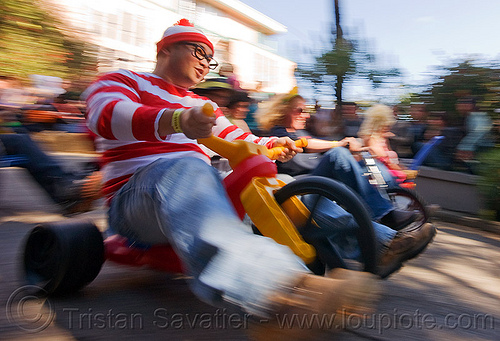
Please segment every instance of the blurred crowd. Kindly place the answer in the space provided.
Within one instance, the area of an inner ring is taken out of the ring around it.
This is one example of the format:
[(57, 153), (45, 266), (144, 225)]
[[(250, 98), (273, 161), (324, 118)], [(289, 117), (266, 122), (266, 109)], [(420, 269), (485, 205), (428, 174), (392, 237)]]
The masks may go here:
[[(53, 133), (78, 133), (78, 137), (84, 136), (84, 141), (93, 147), (92, 136), (86, 127), (84, 117), (85, 105), (79, 98), (79, 92), (73, 90), (71, 83), (56, 77), (40, 76), (33, 76), (30, 86), (23, 86), (22, 82), (14, 77), (0, 76), (0, 168), (14, 166), (25, 168), (32, 177), (55, 203), (60, 206), (62, 214), (69, 215), (83, 212), (92, 209), (94, 200), (100, 197), (100, 187), (101, 178), (98, 168), (98, 162), (87, 162), (79, 169), (70, 169), (61, 163), (53, 154), (51, 150), (37, 141), (35, 134), (48, 132)], [(71, 151), (68, 141), (59, 134), (55, 143), (58, 151)], [(80, 145), (82, 141), (75, 141), (75, 145)]]
[(21, 126), (28, 131), (59, 130), (72, 132), (81, 131), (85, 125), (84, 118), (85, 104), (79, 97), (85, 85), (54, 77), (33, 75), (30, 84), (26, 85), (14, 77), (0, 75), (0, 122), (3, 122), (4, 130), (6, 124), (12, 126)]
[[(358, 138), (361, 144), (373, 143), (372, 151), (379, 149), (389, 161), (393, 152), (396, 158), (412, 158), (433, 136), (444, 136), (443, 141), (425, 158), (424, 165), (437, 168), (477, 174), (478, 155), (500, 143), (500, 131), (499, 124), (478, 108), (475, 97), (463, 97), (456, 101), (455, 113), (429, 111), (425, 103), (392, 106), (390, 117), (380, 118), (378, 123), (383, 131), (378, 133), (378, 139), (373, 132), (366, 136), (367, 114), (366, 107), (360, 108), (355, 102), (343, 102), (334, 109), (325, 109), (318, 105), (301, 108), (299, 120), (305, 124), (300, 130), (307, 132), (307, 136), (326, 141), (342, 141), (346, 138)], [(0, 155), (22, 153), (30, 153), (25, 150), (14, 150), (6, 135), (23, 135), (22, 143), (29, 149), (36, 149), (36, 163), (50, 165), (51, 169), (58, 169), (57, 162), (44, 153), (30, 137), (31, 133), (45, 131), (58, 131), (92, 135), (85, 125), (85, 103), (79, 99), (85, 85), (55, 77), (33, 78), (31, 86), (24, 86), (17, 78), (0, 75), (0, 142)], [(269, 125), (270, 106), (273, 112), (279, 112), (280, 95), (262, 92), (259, 85), (254, 89), (242, 89), (238, 78), (230, 64), (223, 64), (218, 73), (210, 73), (204, 81), (192, 89), (196, 94), (207, 97), (216, 102), (230, 121), (245, 131), (260, 136), (268, 136), (274, 133), (277, 126), (289, 131), (295, 131), (291, 125), (291, 118), (284, 114), (274, 119), (273, 124)], [(59, 195), (52, 184), (63, 178), (68, 178), (69, 183), (85, 183), (84, 179), (91, 175), (95, 178), (94, 169), (81, 175), (65, 174), (59, 169), (54, 172), (32, 167), (31, 172), (45, 172), (49, 180), (33, 174), (56, 202), (67, 204), (69, 197), (74, 203), (76, 197), (81, 196), (82, 189), (75, 185), (75, 193)], [(314, 158), (310, 155), (304, 162), (309, 164), (304, 167), (310, 169), (315, 167)], [(395, 171), (400, 167), (395, 164), (386, 164)], [(96, 198), (95, 191), (88, 196)]]

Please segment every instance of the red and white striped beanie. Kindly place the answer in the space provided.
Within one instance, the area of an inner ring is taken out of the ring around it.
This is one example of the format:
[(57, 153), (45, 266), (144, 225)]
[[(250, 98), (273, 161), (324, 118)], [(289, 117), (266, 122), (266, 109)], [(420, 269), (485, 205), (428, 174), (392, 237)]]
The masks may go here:
[(194, 25), (186, 19), (181, 19), (176, 23), (172, 26), (166, 29), (161, 40), (157, 44), (157, 54), (165, 47), (174, 43), (184, 41), (188, 41), (201, 42), (207, 44), (214, 53), (213, 43), (211, 43), (202, 31), (194, 27)]

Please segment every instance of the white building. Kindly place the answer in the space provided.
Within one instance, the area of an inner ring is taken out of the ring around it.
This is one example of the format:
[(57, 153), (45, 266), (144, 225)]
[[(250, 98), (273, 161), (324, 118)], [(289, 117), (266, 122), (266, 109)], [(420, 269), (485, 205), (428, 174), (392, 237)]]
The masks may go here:
[(260, 82), (263, 91), (280, 93), (287, 92), (297, 84), (294, 75), (295, 63), (276, 54), (276, 48), (272, 46), (269, 37), (273, 35), (286, 32), (286, 27), (272, 19), (237, 0), (57, 0), (52, 0), (61, 4), (68, 19), (83, 32), (85, 38), (99, 47), (98, 55), (100, 72), (124, 68), (140, 71), (152, 71), (156, 56), (156, 43), (161, 37), (165, 29), (182, 18), (187, 18), (208, 35), (215, 47), (215, 58), (219, 63), (226, 62), (231, 63), (243, 88), (254, 89)]

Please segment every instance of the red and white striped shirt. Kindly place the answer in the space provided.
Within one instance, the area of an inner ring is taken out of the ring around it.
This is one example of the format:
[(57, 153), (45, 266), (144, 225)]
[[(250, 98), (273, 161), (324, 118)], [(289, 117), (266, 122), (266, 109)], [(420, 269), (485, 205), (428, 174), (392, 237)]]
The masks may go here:
[(213, 129), (213, 134), (229, 141), (244, 140), (271, 147), (276, 138), (261, 138), (245, 132), (229, 122), (215, 103), (188, 90), (174, 85), (151, 73), (137, 73), (125, 70), (104, 74), (86, 90), (83, 96), (87, 102), (87, 124), (90, 130), (97, 134), (96, 143), (98, 151), (102, 153), (104, 178), (104, 193), (109, 199), (117, 190), (123, 186), (138, 168), (149, 164), (158, 159), (170, 159), (186, 157), (196, 157), (210, 163), (209, 157), (200, 144), (181, 133), (172, 134), (162, 139), (158, 134), (158, 122), (165, 109), (189, 108), (195, 106), (201, 106), (208, 101), (216, 108), (216, 124)]

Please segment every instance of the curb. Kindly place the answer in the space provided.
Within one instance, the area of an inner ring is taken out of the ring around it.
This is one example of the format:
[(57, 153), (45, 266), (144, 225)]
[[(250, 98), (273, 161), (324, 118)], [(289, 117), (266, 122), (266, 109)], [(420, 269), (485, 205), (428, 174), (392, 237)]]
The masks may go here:
[(474, 217), (468, 216), (464, 216), (463, 214), (456, 212), (439, 209), (431, 216), (441, 221), (458, 224), (478, 229), (484, 231), (500, 235), (500, 222), (486, 220)]

